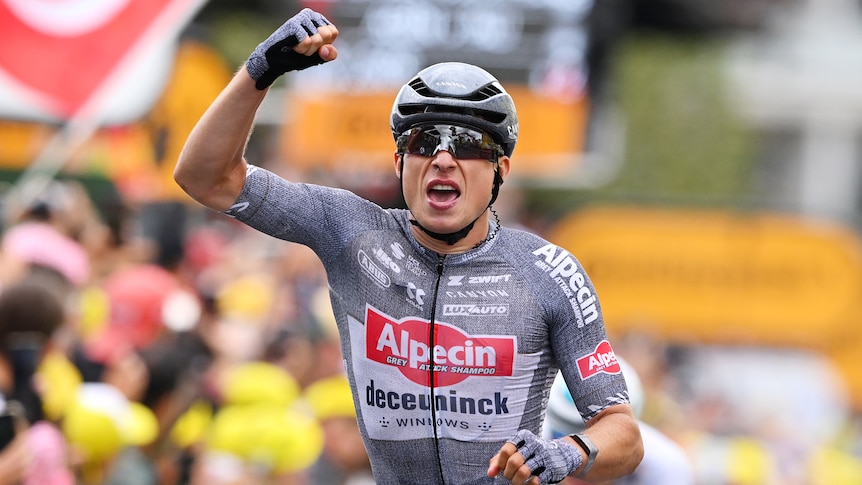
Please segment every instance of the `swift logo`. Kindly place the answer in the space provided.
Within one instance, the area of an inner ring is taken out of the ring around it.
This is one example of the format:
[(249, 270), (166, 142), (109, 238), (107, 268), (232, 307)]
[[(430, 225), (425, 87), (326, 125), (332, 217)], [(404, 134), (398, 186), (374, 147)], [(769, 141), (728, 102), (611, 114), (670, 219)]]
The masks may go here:
[(614, 374), (619, 374), (621, 371), (621, 367), (610, 344), (607, 340), (603, 340), (596, 347), (595, 351), (587, 355), (577, 359), (578, 370), (583, 381), (599, 373)]
[(495, 275), (475, 276), (471, 276), (468, 280), (468, 284), (480, 284), (489, 283), (508, 282), (511, 276), (509, 273), (504, 275)]
[(430, 371), (434, 372), (436, 386), (443, 387), (456, 384), (471, 376), (512, 376), (517, 340), (512, 336), (467, 335), (456, 327), (440, 322), (435, 323), (435, 340), (433, 348), (427, 343), (429, 335), (429, 321), (412, 318), (397, 321), (369, 306), (366, 313), (366, 357), (373, 361), (397, 367), (402, 374), (412, 381), (421, 385), (429, 385)]
[[(507, 282), (511, 279), (511, 274), (505, 274), (503, 275), (494, 275), (472, 276), (468, 277), (466, 281), (467, 284), (483, 284), (492, 283)], [(466, 276), (462, 275), (457, 275), (453, 276), (450, 276), (446, 286), (461, 286), (465, 284), (464, 280)]]
[(370, 276), (372, 280), (384, 287), (389, 287), (391, 282), (389, 276), (373, 262), (363, 250), (359, 250), (358, 255), (358, 260), (360, 267), (364, 270), (366, 274)]

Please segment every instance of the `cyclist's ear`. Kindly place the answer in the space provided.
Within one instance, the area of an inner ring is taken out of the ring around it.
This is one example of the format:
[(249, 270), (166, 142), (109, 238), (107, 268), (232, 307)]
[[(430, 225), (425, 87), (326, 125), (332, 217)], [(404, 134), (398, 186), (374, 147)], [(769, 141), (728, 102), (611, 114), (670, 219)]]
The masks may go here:
[(497, 169), (500, 179), (501, 177), (501, 182), (507, 178), (510, 168), (510, 159), (507, 155), (502, 155), (498, 157), (497, 165)]
[(404, 154), (396, 151), (393, 155), (394, 161), (395, 172), (396, 176), (400, 179), (403, 166), (404, 158)]

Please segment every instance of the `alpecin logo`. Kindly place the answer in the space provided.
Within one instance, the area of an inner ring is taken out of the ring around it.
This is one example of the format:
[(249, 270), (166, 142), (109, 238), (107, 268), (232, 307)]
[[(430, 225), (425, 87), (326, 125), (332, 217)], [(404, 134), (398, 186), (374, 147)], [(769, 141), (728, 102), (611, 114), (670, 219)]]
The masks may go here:
[(621, 371), (621, 367), (610, 344), (607, 340), (603, 340), (596, 347), (594, 352), (585, 356), (578, 358), (577, 363), (582, 380), (585, 380), (599, 373), (614, 374), (619, 374)]
[(470, 376), (512, 376), (517, 339), (513, 336), (485, 336), (467, 335), (456, 327), (440, 322), (435, 323), (436, 334), (433, 349), (429, 347), (429, 321), (413, 318), (397, 321), (369, 306), (366, 315), (366, 355), (370, 360), (397, 367), (404, 376), (419, 385), (428, 385), (433, 356), (435, 384), (440, 387), (457, 384)]

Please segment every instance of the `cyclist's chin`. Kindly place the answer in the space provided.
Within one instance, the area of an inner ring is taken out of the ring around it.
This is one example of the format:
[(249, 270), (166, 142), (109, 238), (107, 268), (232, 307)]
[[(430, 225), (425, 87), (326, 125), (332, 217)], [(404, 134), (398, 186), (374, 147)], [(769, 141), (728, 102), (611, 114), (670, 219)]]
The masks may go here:
[(417, 220), (425, 229), (442, 234), (447, 234), (459, 231), (471, 221), (465, 221), (464, 218), (453, 213), (441, 214), (436, 211), (434, 214), (424, 214), (424, 217), (417, 215)]

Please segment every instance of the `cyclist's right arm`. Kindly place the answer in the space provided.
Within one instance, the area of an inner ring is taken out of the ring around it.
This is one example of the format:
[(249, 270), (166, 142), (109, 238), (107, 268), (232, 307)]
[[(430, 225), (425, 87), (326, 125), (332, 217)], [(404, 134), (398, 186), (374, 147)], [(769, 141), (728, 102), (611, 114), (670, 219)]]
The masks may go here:
[(337, 29), (320, 14), (309, 9), (304, 9), (287, 21), (255, 49), (247, 61), (201, 118), (187, 140), (174, 171), (175, 181), (193, 198), (204, 205), (218, 211), (224, 211), (230, 208), (244, 188), (247, 164), (243, 155), (254, 124), (255, 115), (272, 82), (286, 72), (303, 69), (335, 59), (338, 53), (332, 43), (338, 36)]
[(256, 112), (267, 91), (257, 89), (254, 81), (243, 66), (197, 123), (186, 142), (174, 171), (174, 179), (191, 197), (200, 203), (217, 211), (228, 210), (239, 195), (245, 182), (246, 164), (243, 156), (246, 144), (251, 132)]

